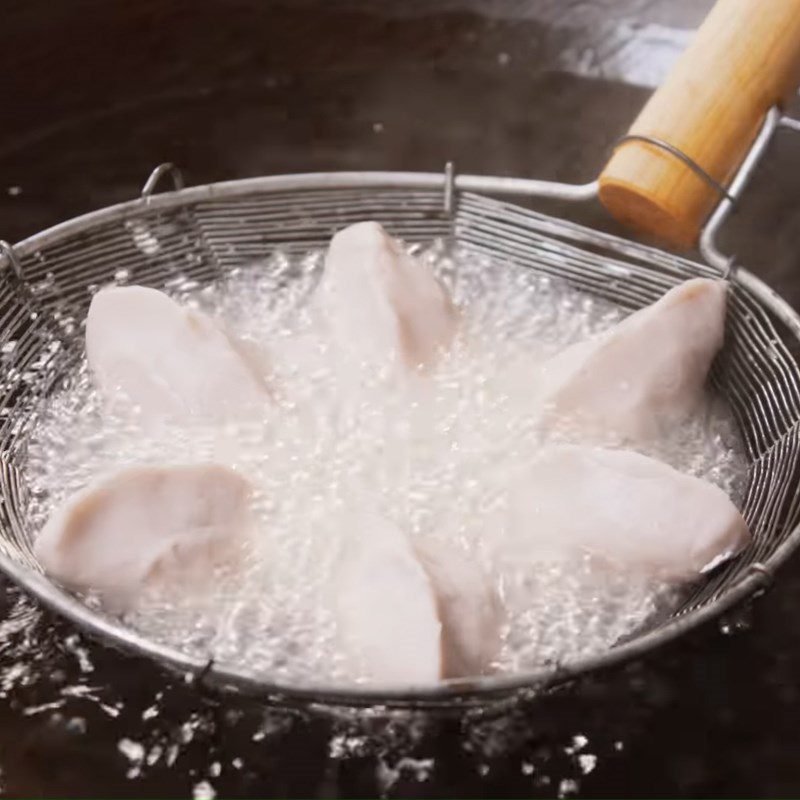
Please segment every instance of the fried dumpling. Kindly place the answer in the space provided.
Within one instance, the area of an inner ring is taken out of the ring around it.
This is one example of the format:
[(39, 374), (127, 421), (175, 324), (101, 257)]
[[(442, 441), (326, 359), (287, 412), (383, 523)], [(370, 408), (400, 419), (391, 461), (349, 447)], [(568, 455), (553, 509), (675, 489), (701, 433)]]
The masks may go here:
[(178, 420), (196, 418), (212, 421), (221, 421), (259, 412), (270, 399), (252, 350), (232, 338), (221, 326), (201, 312), (183, 307), (160, 291), (140, 286), (104, 288), (93, 297), (86, 321), (86, 349), (89, 366), (100, 389), (110, 398), (119, 397), (139, 408), (145, 418)]
[(216, 567), (234, 562), (253, 523), (249, 503), (250, 483), (231, 469), (212, 464), (192, 466), (151, 466), (127, 468), (98, 481), (72, 496), (51, 517), (35, 541), (34, 553), (47, 572), (70, 587), (97, 592), (114, 605), (124, 607), (134, 603), (138, 594), (156, 582), (206, 584)]

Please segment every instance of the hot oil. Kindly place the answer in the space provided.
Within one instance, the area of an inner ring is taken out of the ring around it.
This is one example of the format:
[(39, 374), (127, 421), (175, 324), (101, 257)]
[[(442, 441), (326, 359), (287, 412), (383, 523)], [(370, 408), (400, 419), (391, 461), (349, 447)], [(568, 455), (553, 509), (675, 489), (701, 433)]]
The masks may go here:
[[(341, 544), (360, 515), (381, 514), (418, 541), (435, 540), (489, 567), (484, 544), (487, 522), (503, 504), (509, 477), (533, 458), (545, 441), (529, 398), (536, 390), (536, 362), (619, 322), (625, 312), (550, 277), (464, 251), (435, 246), (418, 254), (449, 288), (465, 319), (458, 341), (433, 370), (402, 376), (391, 362), (379, 370), (346, 368), (313, 325), (312, 297), (322, 269), (322, 253), (273, 255), (267, 262), (236, 270), (220, 283), (203, 288), (182, 280), (165, 287), (175, 298), (219, 318), (270, 365), (273, 403), (261, 420), (216, 427), (186, 424), (144, 428), (128, 408), (109, 406), (94, 389), (85, 362), (43, 412), (30, 443), (26, 474), (31, 490), (30, 523), (39, 530), (55, 508), (76, 491), (110, 471), (132, 464), (180, 464), (214, 461), (241, 471), (254, 485), (253, 505), (258, 524), (240, 571), (210, 576), (201, 593), (172, 592), (170, 587), (149, 590), (124, 622), (157, 641), (272, 680), (295, 683), (349, 683), (363, 677), (349, 672), (338, 652), (335, 621), (330, 611), (330, 580)], [(503, 648), (493, 669), (501, 673), (561, 663), (603, 651), (645, 623), (677, 590), (640, 576), (596, 569), (588, 557), (578, 561), (524, 564), (497, 579), (508, 608)], [(685, 472), (708, 479), (739, 500), (746, 466), (731, 414), (720, 401), (712, 401), (685, 425), (642, 448)]]

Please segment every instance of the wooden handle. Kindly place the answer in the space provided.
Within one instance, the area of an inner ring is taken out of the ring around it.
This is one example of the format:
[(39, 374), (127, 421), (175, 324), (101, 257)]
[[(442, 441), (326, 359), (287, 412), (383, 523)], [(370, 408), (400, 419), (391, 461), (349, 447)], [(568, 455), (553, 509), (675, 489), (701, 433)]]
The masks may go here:
[[(663, 85), (653, 94), (628, 133), (655, 137), (682, 151), (723, 187), (733, 176), (752, 143), (769, 108), (784, 101), (800, 82), (800, 0), (719, 0)], [(673, 154), (646, 142), (626, 141), (617, 148), (599, 178), (600, 199), (609, 212), (620, 221), (673, 247), (693, 246), (706, 219), (720, 199), (720, 193)]]

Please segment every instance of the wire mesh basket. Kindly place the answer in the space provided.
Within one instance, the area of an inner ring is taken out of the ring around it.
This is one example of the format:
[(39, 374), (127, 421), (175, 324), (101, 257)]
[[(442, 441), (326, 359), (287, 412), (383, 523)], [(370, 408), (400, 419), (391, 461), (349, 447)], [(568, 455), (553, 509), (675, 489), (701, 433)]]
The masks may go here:
[[(719, 2), (669, 82), (651, 100), (598, 181), (579, 186), (535, 180), (455, 174), (450, 164), (442, 174), (397, 172), (304, 174), (267, 177), (183, 188), (179, 173), (169, 163), (154, 169), (139, 198), (65, 222), (13, 246), (0, 242), (0, 357), (5, 362), (0, 384), (0, 568), (42, 601), (104, 639), (227, 686), (310, 699), (352, 703), (439, 703), (525, 690), (641, 654), (760, 591), (800, 541), (800, 317), (766, 285), (720, 252), (715, 239), (777, 130), (800, 127), (763, 99), (782, 94), (800, 72), (800, 17), (788, 2)], [(651, 303), (676, 284), (693, 277), (725, 278), (730, 286), (725, 345), (712, 370), (712, 382), (731, 404), (747, 451), (747, 485), (742, 511), (753, 537), (748, 549), (702, 579), (672, 614), (598, 656), (531, 673), (452, 680), (420, 691), (281, 686), (226, 665), (196, 658), (144, 638), (95, 607), (91, 607), (46, 577), (35, 559), (25, 511), (29, 496), (24, 469), (27, 441), (41, 403), (63, 382), (83, 356), (82, 323), (95, 289), (120, 280), (161, 289), (184, 277), (206, 285), (279, 249), (292, 252), (323, 248), (336, 230), (365, 219), (375, 220), (409, 244), (442, 238), (466, 250), (562, 279), (584, 292), (632, 311)], [(676, 239), (705, 225), (698, 238), (703, 263), (574, 224), (508, 201), (514, 196), (590, 203), (599, 196), (608, 209), (630, 206), (650, 225), (668, 222)], [(739, 72), (765, 88), (761, 95), (738, 93), (729, 75), (737, 58)], [(728, 102), (711, 135), (708, 131), (709, 109), (718, 109), (721, 95)], [(683, 118), (672, 112), (672, 100), (692, 93)], [(644, 120), (672, 131), (675, 141), (643, 129)], [(161, 178), (172, 175), (174, 190), (154, 194)], [(675, 219), (662, 210), (679, 197)], [(693, 142), (705, 159), (704, 167), (690, 150)]]
[[(346, 692), (275, 686), (222, 665), (215, 665), (148, 641), (44, 577), (32, 553), (32, 531), (25, 525), (26, 484), (23, 468), (26, 442), (38, 404), (62, 382), (83, 355), (82, 325), (93, 291), (124, 276), (129, 282), (163, 288), (181, 277), (207, 284), (276, 250), (301, 251), (324, 247), (335, 230), (362, 219), (375, 219), (410, 244), (443, 238), (465, 249), (566, 280), (580, 290), (633, 311), (653, 302), (671, 287), (691, 277), (717, 277), (729, 271), (730, 291), (726, 344), (713, 369), (713, 382), (730, 401), (746, 444), (748, 461), (747, 491), (742, 511), (754, 535), (749, 550), (699, 583), (673, 615), (603, 655), (561, 667), (561, 671), (454, 681), (413, 696), (416, 701), (485, 694), (536, 685), (629, 657), (666, 640), (757, 591), (798, 543), (800, 514), (800, 371), (793, 352), (800, 348), (800, 318), (755, 277), (741, 269), (730, 271), (708, 236), (704, 243), (713, 263), (704, 264), (548, 216), (492, 196), (510, 191), (581, 201), (596, 196), (596, 184), (580, 186), (454, 175), (451, 166), (442, 174), (384, 173), (331, 173), (268, 177), (152, 193), (161, 177), (176, 170), (163, 164), (147, 182), (142, 198), (69, 221), (4, 250), (4, 268), (0, 273), (0, 352), (6, 353), (6, 368), (0, 387), (0, 567), (49, 605), (104, 638), (228, 685), (360, 701), (403, 699), (403, 693)], [(773, 114), (761, 135), (762, 150), (780, 120)]]

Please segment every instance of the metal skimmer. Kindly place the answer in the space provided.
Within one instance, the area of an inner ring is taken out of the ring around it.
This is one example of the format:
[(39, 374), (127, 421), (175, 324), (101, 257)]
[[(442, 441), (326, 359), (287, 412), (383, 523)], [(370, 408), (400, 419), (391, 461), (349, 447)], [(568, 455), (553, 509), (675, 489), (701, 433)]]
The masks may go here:
[[(277, 176), (183, 188), (176, 168), (163, 164), (152, 173), (140, 198), (65, 222), (11, 247), (3, 242), (0, 275), (0, 352), (6, 360), (0, 385), (0, 568), (50, 606), (106, 639), (229, 686), (352, 702), (436, 702), (455, 698), (480, 697), (535, 686), (644, 652), (759, 591), (800, 541), (800, 370), (794, 354), (800, 350), (800, 316), (751, 273), (734, 267), (716, 248), (715, 237), (777, 128), (798, 126), (773, 109), (723, 201), (702, 234), (701, 249), (707, 263), (699, 263), (524, 208), (498, 198), (511, 195), (587, 202), (597, 197), (597, 183), (576, 186), (532, 180), (456, 175), (449, 164), (444, 173), (325, 173)], [(726, 345), (714, 368), (713, 381), (733, 406), (749, 455), (748, 487), (743, 511), (754, 537), (747, 552), (706, 578), (671, 617), (601, 655), (550, 672), (457, 681), (416, 694), (276, 686), (224, 666), (195, 659), (145, 639), (64, 590), (42, 574), (31, 552), (32, 532), (25, 526), (25, 445), (35, 409), (82, 357), (81, 325), (94, 288), (113, 282), (123, 269), (131, 282), (162, 288), (180, 275), (205, 283), (278, 248), (296, 251), (324, 247), (335, 229), (363, 219), (375, 219), (408, 242), (425, 242), (444, 236), (466, 248), (562, 278), (584, 291), (634, 310), (654, 301), (672, 286), (693, 276), (727, 277), (731, 287)], [(153, 194), (163, 177), (173, 178), (174, 190)]]

